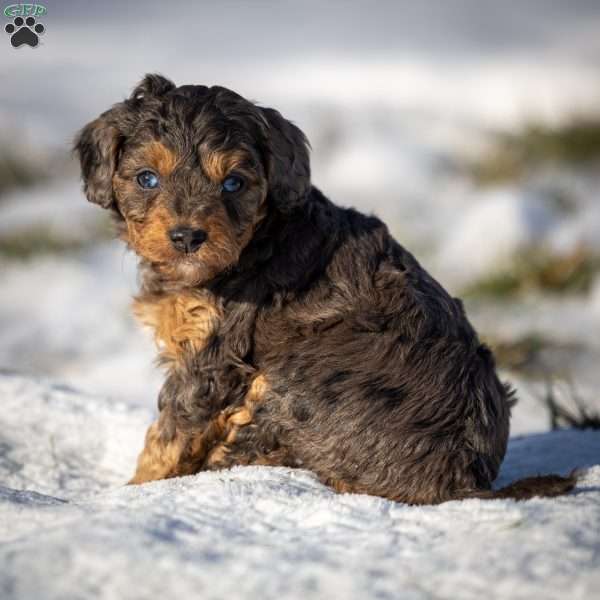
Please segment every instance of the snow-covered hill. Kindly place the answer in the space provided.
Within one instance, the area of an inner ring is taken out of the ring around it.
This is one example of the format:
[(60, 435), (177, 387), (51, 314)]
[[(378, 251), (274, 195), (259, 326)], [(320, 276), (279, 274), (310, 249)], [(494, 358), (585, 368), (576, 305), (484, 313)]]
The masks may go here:
[(413, 507), (362, 495), (337, 495), (317, 482), (309, 472), (277, 468), (247, 467), (136, 486), (125, 486), (151, 415), (146, 409), (117, 404), (47, 381), (4, 372), (0, 376), (0, 596), (3, 600), (100, 598), (143, 599), (162, 596), (210, 599), (223, 598), (291, 599), (438, 598), (593, 598), (600, 587), (600, 436), (597, 432), (561, 431), (513, 439), (498, 484), (529, 474), (588, 467), (573, 495), (551, 500), (535, 499), (521, 504), (506, 500), (453, 502), (435, 507)]

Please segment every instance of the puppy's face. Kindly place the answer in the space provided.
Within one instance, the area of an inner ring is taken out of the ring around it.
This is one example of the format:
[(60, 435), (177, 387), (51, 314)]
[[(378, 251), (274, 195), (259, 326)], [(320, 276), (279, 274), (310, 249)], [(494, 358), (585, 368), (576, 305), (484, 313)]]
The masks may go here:
[(75, 145), (81, 161), (85, 192), (89, 200), (112, 210), (121, 222), (122, 238), (166, 281), (185, 286), (202, 285), (235, 264), (269, 210), (290, 211), (300, 205), (311, 187), (306, 139), (300, 131), (275, 111), (258, 107), (225, 88), (198, 86), (176, 86), (160, 76), (147, 76), (127, 101), (116, 105), (82, 130)]
[(189, 118), (178, 122), (171, 105), (164, 103), (167, 125), (162, 132), (151, 123), (144, 122), (122, 145), (120, 159), (112, 179), (116, 207), (126, 222), (122, 235), (130, 246), (166, 279), (193, 285), (207, 281), (237, 261), (241, 252), (253, 235), (254, 230), (266, 213), (267, 178), (258, 149), (253, 142), (252, 132), (240, 131), (232, 140), (211, 111), (194, 113), (194, 103), (190, 101)]

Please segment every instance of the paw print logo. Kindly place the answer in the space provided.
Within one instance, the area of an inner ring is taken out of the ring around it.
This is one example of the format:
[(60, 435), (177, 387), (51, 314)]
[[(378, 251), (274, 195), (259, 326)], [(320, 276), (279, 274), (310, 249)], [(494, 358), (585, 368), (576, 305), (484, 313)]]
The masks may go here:
[(5, 32), (11, 36), (10, 40), (13, 47), (18, 47), (25, 44), (33, 48), (37, 46), (39, 42), (39, 35), (44, 33), (45, 29), (44, 25), (40, 23), (36, 23), (36, 19), (30, 15), (25, 20), (19, 16), (10, 23), (5, 26)]

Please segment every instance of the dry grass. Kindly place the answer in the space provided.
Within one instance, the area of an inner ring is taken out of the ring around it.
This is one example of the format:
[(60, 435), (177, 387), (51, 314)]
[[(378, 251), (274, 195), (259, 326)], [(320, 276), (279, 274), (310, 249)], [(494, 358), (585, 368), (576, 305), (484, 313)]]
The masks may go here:
[(67, 254), (76, 252), (89, 247), (101, 241), (112, 239), (113, 235), (112, 229), (103, 222), (99, 222), (97, 228), (91, 228), (84, 238), (68, 238), (53, 232), (50, 228), (39, 226), (26, 230), (0, 236), (0, 257), (10, 260), (26, 260), (43, 254)]
[(496, 362), (500, 368), (507, 370), (527, 379), (546, 380), (550, 375), (565, 378), (573, 371), (582, 355), (588, 352), (586, 345), (577, 341), (565, 341), (557, 340), (542, 332), (533, 331), (512, 339), (492, 335), (483, 335), (482, 339), (493, 351)]
[(547, 383), (546, 393), (542, 399), (543, 403), (547, 409), (549, 414), (551, 428), (554, 430), (561, 428), (589, 429), (600, 430), (600, 414), (588, 407), (583, 399), (577, 393), (572, 385), (570, 387), (569, 407), (564, 403), (558, 400), (551, 379)]
[(0, 196), (9, 190), (20, 187), (26, 187), (38, 182), (42, 181), (47, 177), (47, 173), (38, 169), (27, 162), (5, 151), (0, 154)]
[(600, 162), (600, 116), (595, 117), (575, 118), (560, 127), (551, 127), (534, 123), (524, 126), (520, 132), (497, 134), (493, 148), (490, 153), (471, 165), (470, 170), (476, 181), (483, 185), (518, 180), (534, 169), (546, 165), (558, 165), (585, 166)]
[(582, 245), (567, 255), (558, 255), (542, 250), (535, 250), (515, 258), (513, 265), (488, 276), (470, 285), (462, 292), (465, 297), (483, 297), (506, 298), (533, 291), (547, 292), (556, 294), (565, 293), (578, 293), (587, 292), (593, 283), (595, 277), (600, 271), (600, 256)]
[(510, 341), (501, 340), (485, 339), (486, 343), (492, 348), (496, 361), (500, 367), (520, 372), (527, 371), (537, 367), (541, 353), (551, 342), (541, 334), (533, 333), (518, 339)]

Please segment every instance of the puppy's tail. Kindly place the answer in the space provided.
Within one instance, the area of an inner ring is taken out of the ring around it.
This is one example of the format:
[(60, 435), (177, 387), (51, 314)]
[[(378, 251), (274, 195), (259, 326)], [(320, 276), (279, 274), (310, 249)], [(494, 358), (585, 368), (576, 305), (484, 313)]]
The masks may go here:
[(529, 477), (518, 480), (504, 487), (497, 490), (480, 490), (470, 491), (460, 495), (460, 499), (475, 498), (488, 499), (505, 498), (512, 499), (519, 501), (530, 499), (536, 497), (554, 497), (566, 494), (574, 488), (577, 482), (580, 472), (574, 469), (568, 476), (550, 475)]

